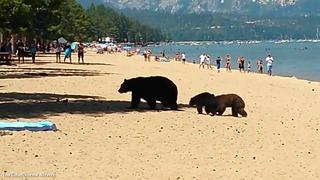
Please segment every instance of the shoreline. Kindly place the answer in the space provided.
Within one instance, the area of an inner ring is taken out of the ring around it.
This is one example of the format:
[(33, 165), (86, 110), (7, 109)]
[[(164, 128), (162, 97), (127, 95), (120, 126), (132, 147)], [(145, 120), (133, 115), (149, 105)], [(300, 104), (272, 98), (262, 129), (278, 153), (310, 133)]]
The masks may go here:
[[(306, 81), (313, 83), (319, 83), (320, 85), (320, 80), (314, 80), (304, 79), (303, 77), (299, 77), (287, 75), (282, 75), (276, 74), (271, 76), (272, 77), (282, 77), (291, 79), (295, 79), (299, 80)], [(192, 61), (194, 60), (190, 59), (188, 59), (187, 58), (186, 63), (190, 64), (199, 65), (199, 62), (193, 63)], [(250, 74), (259, 74), (268, 76), (269, 75), (265, 72), (263, 73), (259, 73), (255, 71), (251, 71)], [(183, 66), (182, 61), (175, 61), (174, 58), (175, 57), (169, 57), (170, 62), (179, 62), (180, 62)], [(154, 60), (156, 56), (154, 55), (152, 55), (152, 58), (154, 62), (158, 62)], [(231, 68), (232, 71), (236, 71), (239, 72), (239, 69), (237, 69)], [(211, 65), (215, 71), (216, 70), (217, 70), (215, 65)], [(221, 67), (220, 71), (221, 70), (222, 71), (226, 69), (225, 67)], [(246, 70), (244, 74), (246, 74), (248, 73)], [(141, 56), (142, 59), (144, 57), (140, 55), (139, 55), (137, 56)], [(165, 63), (169, 63), (167, 62), (162, 62)], [(160, 57), (160, 59), (162, 58), (164, 57)], [(207, 69), (206, 67), (203, 69)]]

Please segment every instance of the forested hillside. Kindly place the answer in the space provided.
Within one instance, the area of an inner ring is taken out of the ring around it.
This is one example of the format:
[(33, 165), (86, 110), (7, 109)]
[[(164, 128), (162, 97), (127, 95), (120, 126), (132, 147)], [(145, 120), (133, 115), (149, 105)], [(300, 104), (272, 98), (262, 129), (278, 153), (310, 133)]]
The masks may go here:
[(98, 40), (99, 37), (104, 37), (109, 36), (120, 42), (127, 40), (134, 41), (141, 41), (145, 42), (150, 41), (158, 41), (164, 39), (160, 30), (144, 25), (139, 22), (102, 5), (92, 5), (89, 9), (85, 9), (75, 0), (36, 0), (38, 1), (20, 0), (15, 1), (7, 0), (0, 0), (0, 21), (2, 22), (0, 25), (0, 30), (4, 35), (6, 37), (12, 34), (16, 34), (21, 36), (25, 36), (31, 39), (35, 38), (53, 40), (62, 36), (71, 41), (74, 40), (80, 41)]

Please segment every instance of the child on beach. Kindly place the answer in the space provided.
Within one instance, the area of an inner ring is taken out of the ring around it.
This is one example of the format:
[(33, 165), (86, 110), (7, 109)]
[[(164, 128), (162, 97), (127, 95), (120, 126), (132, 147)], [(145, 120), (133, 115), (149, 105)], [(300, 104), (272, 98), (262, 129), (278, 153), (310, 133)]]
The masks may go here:
[(251, 71), (251, 63), (252, 62), (248, 61), (247, 68), (247, 72), (250, 73)]

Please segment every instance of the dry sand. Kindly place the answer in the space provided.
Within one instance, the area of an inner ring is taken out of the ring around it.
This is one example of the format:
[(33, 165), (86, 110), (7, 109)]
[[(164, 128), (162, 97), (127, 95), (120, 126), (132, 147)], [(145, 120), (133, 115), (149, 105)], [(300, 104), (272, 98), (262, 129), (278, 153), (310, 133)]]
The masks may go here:
[[(55, 63), (54, 57), (38, 57), (42, 59), (36, 64), (19, 64), (15, 66), (1, 65), (0, 88), (0, 120), (15, 121), (19, 120), (34, 121), (47, 119), (53, 121), (61, 131), (55, 132), (16, 132), (2, 133), (0, 137), (0, 179), (12, 179), (2, 175), (28, 173), (55, 175), (54, 177), (27, 178), (30, 179), (152, 179), (306, 179), (320, 179), (320, 83), (291, 78), (253, 74), (241, 74), (235, 70), (229, 74), (223, 69), (219, 74), (214, 70), (199, 70), (197, 65), (189, 64), (184, 65), (179, 62), (156, 62), (146, 63), (141, 56), (127, 57), (121, 54), (114, 55), (86, 53), (86, 65)], [(125, 109), (130, 105), (131, 93), (119, 94), (117, 91), (124, 78), (162, 74), (175, 82), (179, 90), (178, 101), (182, 111), (149, 111), (144, 103), (138, 111)], [(247, 118), (237, 118), (230, 116), (231, 111), (227, 110), (223, 116), (198, 115), (195, 108), (185, 107), (191, 97), (206, 90), (215, 94), (238, 93), (246, 102)], [(69, 99), (68, 103), (56, 102), (56, 98)], [(49, 76), (40, 76), (36, 73), (47, 73)]]

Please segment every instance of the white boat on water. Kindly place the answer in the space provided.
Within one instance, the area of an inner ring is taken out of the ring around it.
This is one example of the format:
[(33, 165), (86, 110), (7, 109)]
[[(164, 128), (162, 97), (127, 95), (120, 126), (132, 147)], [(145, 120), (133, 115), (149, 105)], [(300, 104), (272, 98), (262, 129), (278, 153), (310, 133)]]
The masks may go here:
[(202, 44), (199, 42), (191, 42), (190, 45), (193, 46), (198, 46)]
[(279, 40), (281, 41), (276, 41), (273, 43), (278, 44), (289, 43), (291, 41), (287, 40)]

